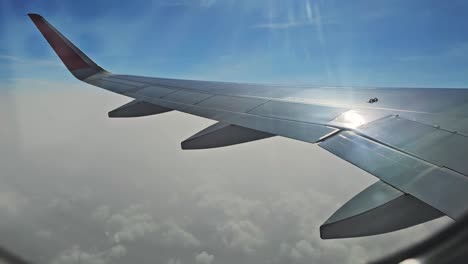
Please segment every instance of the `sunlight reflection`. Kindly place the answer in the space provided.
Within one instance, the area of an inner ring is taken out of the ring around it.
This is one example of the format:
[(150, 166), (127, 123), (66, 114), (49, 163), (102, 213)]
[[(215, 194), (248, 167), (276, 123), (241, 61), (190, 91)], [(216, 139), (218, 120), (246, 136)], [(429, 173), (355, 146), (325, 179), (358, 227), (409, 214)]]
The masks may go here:
[(352, 110), (351, 110), (344, 113), (343, 114), (343, 119), (346, 124), (352, 128), (355, 128), (365, 123), (365, 120), (363, 116), (356, 112)]

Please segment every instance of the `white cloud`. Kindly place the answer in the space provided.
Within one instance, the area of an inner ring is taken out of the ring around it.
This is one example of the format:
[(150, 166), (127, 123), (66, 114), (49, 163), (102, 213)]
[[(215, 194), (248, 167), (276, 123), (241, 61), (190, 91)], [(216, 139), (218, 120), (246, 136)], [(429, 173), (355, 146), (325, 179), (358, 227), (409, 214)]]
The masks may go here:
[(294, 248), (292, 248), (290, 254), (291, 258), (295, 260), (310, 259), (314, 257), (316, 257), (316, 255), (320, 254), (318, 251), (313, 248), (309, 242), (305, 240), (300, 240), (302, 241), (297, 242)]
[(0, 192), (0, 214), (3, 212), (10, 216), (15, 216), (19, 214), (22, 208), (24, 208), (28, 203), (29, 202), (27, 198), (16, 192), (10, 191), (6, 192)]
[(97, 220), (106, 221), (110, 216), (110, 208), (107, 206), (101, 206), (97, 208), (96, 208), (92, 214), (92, 217)]
[(241, 196), (207, 186), (202, 186), (195, 190), (195, 195), (198, 196), (197, 205), (200, 209), (221, 210), (226, 217), (230, 219), (243, 219), (248, 218), (257, 220), (266, 219), (269, 217), (270, 212), (267, 207), (262, 201), (250, 199), (247, 199)]
[(52, 238), (52, 232), (48, 230), (38, 230), (36, 233), (36, 237), (37, 235), (40, 239), (44, 240), (48, 240)]
[(177, 224), (172, 222), (166, 224), (160, 234), (162, 242), (168, 245), (173, 246), (179, 246), (188, 248), (191, 247), (197, 247), (202, 243), (198, 239), (194, 237), (194, 235), (185, 230)]
[(208, 253), (204, 251), (197, 255), (196, 254), (195, 260), (196, 264), (212, 264), (214, 260), (214, 255), (208, 254)]
[(191, 248), (200, 246), (201, 242), (197, 238), (174, 221), (157, 222), (149, 212), (147, 207), (140, 204), (136, 204), (117, 213), (111, 214), (108, 206), (102, 206), (95, 209), (91, 216), (93, 219), (103, 221), (107, 224), (106, 228), (110, 231), (110, 235), (115, 243), (129, 242), (133, 242), (144, 237), (151, 235), (163, 244), (171, 246), (186, 248)]
[(111, 248), (108, 253), (108, 256), (112, 258), (119, 258), (125, 256), (127, 253), (127, 251), (125, 247), (121, 245), (116, 245)]
[(63, 252), (58, 256), (51, 261), (52, 264), (106, 264), (111, 263), (117, 259), (121, 257), (126, 255), (126, 250), (122, 245), (117, 245), (105, 251), (93, 253), (91, 253), (81, 250), (79, 246), (75, 246)]
[(141, 205), (133, 205), (119, 213), (111, 215), (107, 221), (111, 226), (115, 230), (113, 236), (115, 242), (120, 243), (124, 241), (134, 241), (150, 233), (156, 232), (159, 227), (151, 215), (147, 213)]
[(177, 258), (172, 258), (168, 260), (167, 264), (182, 264), (181, 260)]
[(250, 254), (265, 244), (264, 235), (262, 230), (251, 222), (247, 220), (243, 220), (238, 222), (230, 221), (224, 224), (220, 225), (217, 229), (219, 235), (222, 241), (228, 248), (240, 251), (246, 254)]

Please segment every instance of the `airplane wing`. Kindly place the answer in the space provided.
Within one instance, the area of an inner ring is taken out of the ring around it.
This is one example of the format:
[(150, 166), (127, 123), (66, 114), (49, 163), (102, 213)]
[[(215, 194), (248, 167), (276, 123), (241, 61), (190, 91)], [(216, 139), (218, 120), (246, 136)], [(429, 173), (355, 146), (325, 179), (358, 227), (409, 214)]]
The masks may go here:
[(370, 88), (248, 84), (145, 77), (111, 73), (97, 65), (42, 17), (36, 14), (28, 15), (72, 74), (81, 81), (135, 99), (129, 103), (109, 112), (109, 117), (134, 117), (158, 114), (174, 110), (218, 121), (218, 123), (203, 130), (182, 142), (182, 149), (202, 149), (226, 146), (276, 136), (280, 136), (316, 144), (328, 151), (381, 179), (357, 195), (335, 212), (320, 228), (322, 238), (344, 238), (379, 234), (394, 231), (422, 223), (445, 215), (457, 221), (468, 208), (468, 93), (466, 89)]

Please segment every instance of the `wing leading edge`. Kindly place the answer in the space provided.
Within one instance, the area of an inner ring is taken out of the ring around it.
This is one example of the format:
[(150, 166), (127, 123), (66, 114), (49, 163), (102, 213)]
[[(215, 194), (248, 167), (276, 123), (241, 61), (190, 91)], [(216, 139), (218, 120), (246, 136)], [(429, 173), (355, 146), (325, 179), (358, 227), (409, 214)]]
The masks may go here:
[(182, 149), (199, 149), (226, 146), (253, 141), (277, 135), (311, 143), (317, 143), (324, 149), (370, 173), (381, 180), (353, 198), (328, 219), (321, 228), (321, 238), (339, 238), (372, 235), (390, 232), (422, 223), (446, 215), (457, 221), (468, 208), (466, 201), (468, 197), (468, 124), (468, 90), (461, 89), (368, 88), (268, 85), (169, 79), (114, 74), (103, 69), (89, 58), (42, 17), (36, 14), (28, 15), (68, 69), (78, 80), (136, 99), (110, 112), (109, 117), (134, 117), (158, 114), (174, 110), (218, 121), (218, 123), (194, 135), (182, 143)]

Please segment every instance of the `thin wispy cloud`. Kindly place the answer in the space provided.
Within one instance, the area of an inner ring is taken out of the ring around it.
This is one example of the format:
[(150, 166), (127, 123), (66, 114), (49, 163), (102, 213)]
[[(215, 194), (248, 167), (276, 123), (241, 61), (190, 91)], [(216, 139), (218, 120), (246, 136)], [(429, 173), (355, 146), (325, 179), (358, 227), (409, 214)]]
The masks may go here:
[(461, 43), (449, 49), (446, 53), (450, 56), (463, 57), (467, 57), (468, 55), (468, 42), (463, 42), (465, 43)]
[(47, 78), (46, 76), (50, 77), (50, 74), (59, 70), (63, 70), (63, 65), (57, 58), (45, 59), (23, 57), (3, 54), (4, 55), (0, 55), (0, 82), (5, 81), (14, 81), (18, 78), (30, 77)]
[(63, 67), (63, 65), (58, 61), (54, 59), (34, 59), (21, 57), (17, 56), (7, 55), (0, 55), (0, 64), (3, 63), (8, 63), (20, 65), (24, 64), (40, 66), (46, 66), (59, 67), (57, 66)]
[(285, 29), (304, 26), (311, 25), (315, 24), (314, 23), (313, 21), (290, 21), (288, 22), (271, 22), (267, 23), (257, 24), (252, 27), (256, 28), (273, 29)]
[(307, 18), (310, 20), (308, 21), (312, 21), (312, 10), (310, 2), (311, 1), (307, 1), (306, 4), (306, 10)]
[(201, 0), (200, 3), (201, 6), (204, 7), (210, 7), (216, 3), (216, 0)]
[(0, 61), (18, 61), (18, 58), (14, 56), (8, 55), (0, 55)]
[(159, 2), (159, 5), (165, 7), (176, 7), (193, 6), (198, 4), (201, 7), (210, 7), (216, 3), (216, 0), (201, 0), (197, 1), (181, 0), (169, 0), (165, 1)]
[(309, 11), (314, 13), (314, 18), (308, 16), (304, 18), (291, 18), (286, 21), (284, 20), (271, 20), (265, 23), (260, 23), (253, 25), (253, 28), (274, 29), (284, 29), (300, 27), (309, 26), (314, 26), (322, 28), (324, 24), (325, 25), (330, 25), (339, 24), (336, 20), (329, 18), (325, 19), (320, 15), (320, 11), (317, 5)]
[[(314, 12), (316, 23), (315, 23), (317, 31), (317, 36), (321, 44), (324, 45), (325, 43), (325, 41), (323, 33), (323, 29), (322, 18), (320, 10), (318, 5), (316, 3), (314, 6)], [(311, 2), (307, 1), (308, 11), (310, 8), (310, 3)], [(311, 16), (310, 19), (312, 19)], [(308, 13), (309, 15), (309, 10)]]
[(169, 1), (165, 1), (159, 2), (159, 5), (165, 7), (178, 7), (186, 5), (186, 1), (179, 1), (175, 0), (171, 0)]
[(324, 24), (336, 24), (336, 20), (329, 18), (325, 20), (322, 16), (319, 8), (318, 4), (313, 4), (312, 5), (310, 1), (306, 1), (304, 6), (300, 10), (289, 9), (287, 15), (287, 19), (283, 18), (280, 16), (275, 19), (272, 14), (269, 14), (269, 21), (265, 23), (260, 23), (253, 25), (253, 28), (268, 29), (286, 29), (302, 27), (308, 26), (312, 26), (316, 27), (317, 31), (320, 31), (319, 35), (322, 35), (322, 28)]
[(455, 58), (468, 58), (468, 42), (463, 42), (465, 43), (460, 43), (447, 48), (438, 52), (435, 52), (431, 54), (418, 54), (406, 56), (402, 56), (397, 58), (398, 61), (407, 62), (420, 62), (426, 60), (432, 60), (436, 59), (438, 60), (446, 58), (454, 59)]

